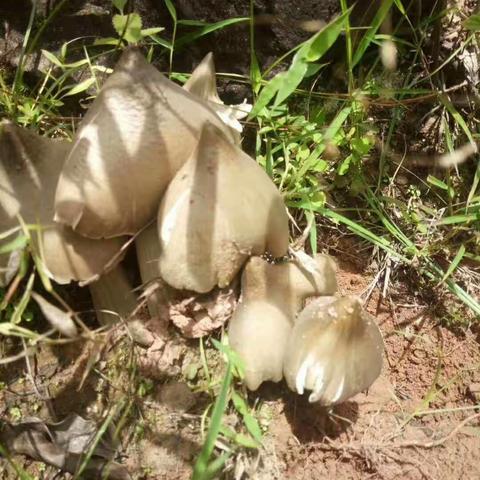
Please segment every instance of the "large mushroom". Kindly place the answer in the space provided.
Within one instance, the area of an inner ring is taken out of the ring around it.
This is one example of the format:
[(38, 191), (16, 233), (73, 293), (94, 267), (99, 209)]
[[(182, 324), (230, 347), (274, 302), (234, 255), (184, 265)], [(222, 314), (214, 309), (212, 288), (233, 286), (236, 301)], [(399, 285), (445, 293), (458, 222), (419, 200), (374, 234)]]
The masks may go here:
[(383, 341), (380, 331), (373, 318), (362, 307), (358, 298), (350, 296), (317, 298), (307, 305), (298, 317), (288, 340), (284, 361), (284, 374), (289, 387), (294, 391), (302, 395), (305, 390), (310, 390), (309, 401), (329, 405), (340, 403), (369, 387), (379, 375), (382, 367)]
[(59, 180), (55, 200), (55, 219), (83, 235), (93, 238), (108, 238), (126, 234), (135, 234), (155, 217), (164, 191), (173, 176), (185, 162), (197, 145), (202, 127), (207, 121), (220, 128), (231, 142), (235, 140), (231, 132), (206, 103), (169, 80), (150, 64), (137, 49), (127, 49), (122, 55), (113, 73), (104, 84), (83, 120)]
[[(189, 79), (183, 86), (185, 90), (206, 103), (230, 129), (236, 144), (240, 144), (240, 135), (242, 127), (238, 120), (245, 117), (251, 109), (251, 105), (244, 103), (240, 105), (224, 105), (218, 94), (216, 84), (216, 73), (212, 53), (208, 53), (194, 70)], [(140, 272), (142, 281), (145, 286), (150, 282), (158, 279), (160, 275), (158, 263), (160, 255), (160, 242), (158, 235), (157, 222), (155, 221), (139, 234), (135, 242)], [(158, 290), (149, 292), (147, 300), (150, 315), (154, 317), (160, 315), (159, 304), (164, 301), (162, 294)]]
[[(101, 309), (110, 309), (120, 301), (123, 306), (118, 313), (125, 314), (127, 309), (131, 309), (134, 298), (129, 289), (118, 290), (118, 282), (123, 283), (123, 273), (115, 268), (123, 256), (122, 247), (126, 240), (125, 236), (104, 240), (95, 240), (78, 235), (69, 228), (53, 221), (55, 188), (66, 157), (72, 144), (66, 140), (55, 140), (40, 136), (33, 132), (15, 125), (8, 121), (3, 121), (0, 126), (0, 231), (5, 232), (18, 226), (19, 216), (31, 228), (32, 248), (41, 260), (46, 273), (51, 279), (60, 284), (66, 284), (74, 281), (82, 285), (91, 284), (92, 292), (97, 300), (95, 307)], [(116, 286), (116, 303), (102, 301), (107, 297), (94, 292), (108, 289), (112, 281)], [(1, 266), (11, 264), (12, 253), (0, 255)], [(11, 277), (10, 271), (8, 279), (3, 275), (2, 284), (6, 284)], [(12, 237), (8, 237), (2, 241), (4, 245)], [(107, 276), (103, 276), (107, 271), (112, 272)]]
[(216, 286), (223, 287), (229, 284), (249, 256), (267, 252), (276, 258), (287, 254), (289, 237), (287, 212), (280, 194), (271, 180), (261, 167), (226, 137), (214, 124), (205, 123), (196, 150), (172, 180), (162, 200), (158, 217), (158, 231), (160, 243), (159, 271), (162, 278), (170, 285), (178, 289), (192, 290), (198, 292), (207, 292)]
[(293, 327), (296, 315), (301, 309), (306, 298), (318, 295), (331, 295), (336, 291), (335, 264), (329, 256), (317, 255), (314, 260), (316, 268), (311, 272), (297, 261), (290, 261), (279, 264), (272, 264), (259, 257), (252, 257), (248, 262), (243, 272), (241, 286), (242, 291), (240, 301), (230, 322), (229, 331), (229, 342), (245, 363), (245, 383), (250, 390), (256, 390), (261, 383), (268, 380), (278, 382), (283, 378), (283, 363), (286, 346)]

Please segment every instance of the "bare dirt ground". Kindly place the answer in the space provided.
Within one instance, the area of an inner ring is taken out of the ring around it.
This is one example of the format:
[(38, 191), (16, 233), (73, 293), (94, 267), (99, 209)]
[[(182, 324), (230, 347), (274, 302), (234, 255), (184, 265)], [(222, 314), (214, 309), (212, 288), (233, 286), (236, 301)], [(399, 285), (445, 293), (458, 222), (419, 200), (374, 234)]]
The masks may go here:
[[(478, 340), (470, 329), (453, 331), (443, 326), (416, 294), (399, 282), (393, 284), (388, 300), (381, 297), (378, 288), (373, 288), (366, 306), (376, 317), (384, 336), (386, 351), (383, 373), (370, 390), (329, 411), (291, 393), (284, 384), (266, 385), (250, 396), (252, 405), (257, 402), (258, 417), (266, 430), (264, 446), (259, 452), (237, 454), (227, 466), (224, 478), (290, 479), (476, 479), (480, 464), (480, 415), (478, 410), (480, 377)], [(24, 361), (9, 370), (6, 384), (0, 393), (0, 418), (17, 420), (34, 415), (46, 420), (59, 420), (72, 411), (99, 422), (125, 387), (129, 355), (139, 355), (138, 368), (143, 379), (149, 386), (145, 394), (132, 397), (131, 421), (121, 435), (120, 458), (136, 479), (188, 479), (193, 463), (201, 447), (201, 417), (210, 400), (202, 390), (201, 382), (186, 381), (187, 372), (199, 364), (198, 341), (185, 341), (170, 328), (167, 341), (155, 352), (155, 345), (146, 351), (121, 340), (111, 340), (102, 347), (88, 344), (41, 350), (30, 362), (30, 368), (35, 370), (37, 393), (33, 387)], [(355, 265), (365, 260), (337, 252), (340, 292), (364, 295), (371, 290), (373, 276)], [(55, 477), (54, 469), (17, 456), (16, 461), (39, 479), (70, 478), (67, 473)], [(10, 467), (4, 462), (0, 467), (0, 479), (16, 478)], [(238, 419), (229, 414), (224, 421), (234, 427)], [(97, 360), (92, 369), (92, 359)]]

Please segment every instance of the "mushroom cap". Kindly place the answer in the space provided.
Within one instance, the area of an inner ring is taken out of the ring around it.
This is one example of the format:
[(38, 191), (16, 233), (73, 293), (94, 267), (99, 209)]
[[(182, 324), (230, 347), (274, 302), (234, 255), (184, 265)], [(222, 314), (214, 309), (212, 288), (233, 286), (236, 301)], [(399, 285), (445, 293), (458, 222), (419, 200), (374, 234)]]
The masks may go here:
[(209, 52), (202, 60), (193, 71), (190, 77), (184, 85), (183, 88), (192, 94), (197, 96), (205, 100), (219, 104), (223, 103), (218, 95), (216, 83), (216, 71), (212, 52)]
[(328, 255), (319, 255), (314, 258), (318, 269), (313, 273), (309, 272), (296, 262), (289, 262), (282, 264), (271, 264), (259, 257), (253, 257), (248, 261), (242, 276), (242, 292), (241, 299), (230, 321), (229, 330), (229, 342), (245, 362), (245, 383), (249, 389), (254, 390), (264, 381), (280, 381), (283, 375), (283, 362), (287, 341), (290, 336), (296, 314), (302, 308), (303, 302), (307, 296), (335, 293), (336, 287), (334, 261)]
[(287, 254), (289, 235), (287, 213), (280, 194), (271, 180), (262, 168), (239, 148), (232, 144), (214, 124), (205, 124), (197, 149), (171, 182), (162, 200), (158, 217), (158, 225), (161, 248), (159, 262), (160, 276), (174, 288), (191, 290), (203, 293), (209, 291), (216, 285), (223, 287), (229, 284), (248, 257), (253, 254), (262, 254), (267, 251), (277, 257)]
[(55, 219), (59, 222), (70, 226), (80, 234), (93, 238), (106, 238), (135, 233), (155, 217), (164, 190), (175, 173), (189, 157), (196, 146), (202, 126), (207, 120), (224, 130), (230, 141), (235, 141), (228, 129), (208, 106), (201, 100), (166, 78), (135, 49), (127, 49), (122, 55), (113, 73), (105, 83), (83, 119), (58, 183), (55, 200)]
[(283, 310), (277, 306), (268, 302), (256, 301), (245, 302), (241, 301), (238, 305), (230, 321), (229, 330), (229, 342), (232, 347), (240, 356), (244, 362), (245, 372), (244, 380), (248, 389), (255, 390), (265, 381), (280, 382), (283, 376), (283, 359), (286, 345), (292, 329), (292, 323)]
[(238, 105), (225, 105), (218, 95), (216, 83), (216, 72), (212, 53), (210, 51), (203, 59), (193, 71), (188, 81), (184, 84), (183, 88), (198, 97), (207, 102), (209, 106), (218, 116), (231, 130), (235, 138), (235, 144), (241, 144), (240, 134), (243, 128), (238, 120), (247, 116), (253, 106), (244, 102)]
[(284, 360), (284, 374), (289, 387), (298, 393), (303, 394), (305, 389), (313, 391), (308, 398), (310, 402), (319, 402), (324, 405), (331, 405), (343, 402), (354, 395), (368, 388), (380, 374), (382, 366), (383, 342), (381, 333), (372, 316), (362, 309), (359, 299), (351, 296), (343, 297), (325, 297), (315, 299), (301, 312), (289, 337)]
[[(15, 125), (7, 121), (3, 121), (0, 126), (0, 232), (18, 226), (17, 214), (28, 224), (37, 224), (42, 228), (31, 234), (33, 245), (41, 256), (49, 276), (59, 283), (68, 283), (72, 280), (87, 283), (96, 280), (98, 276), (122, 258), (120, 251), (125, 239), (119, 238), (103, 241), (94, 240), (80, 236), (67, 227), (58, 224), (53, 221), (55, 188), (65, 159), (71, 146), (70, 142), (63, 140), (55, 140), (40, 136), (33, 132)], [(0, 263), (10, 262), (9, 255), (2, 255)], [(3, 283), (8, 280), (3, 276)]]
[(334, 260), (329, 255), (317, 254), (312, 262), (316, 267), (314, 271), (309, 271), (296, 260), (286, 262), (278, 264), (273, 264), (260, 257), (251, 257), (246, 266), (242, 278), (242, 297), (244, 301), (257, 300), (267, 301), (280, 306), (293, 323), (295, 317), (302, 308), (306, 298), (321, 295), (333, 295), (337, 290), (336, 273), (336, 266)]

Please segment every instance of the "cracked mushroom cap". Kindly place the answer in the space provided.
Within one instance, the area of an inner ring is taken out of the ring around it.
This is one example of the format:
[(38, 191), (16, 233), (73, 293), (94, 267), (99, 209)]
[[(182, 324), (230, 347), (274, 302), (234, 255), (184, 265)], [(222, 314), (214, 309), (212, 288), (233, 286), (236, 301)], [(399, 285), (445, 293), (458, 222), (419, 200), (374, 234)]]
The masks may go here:
[(268, 252), (275, 257), (281, 257), (287, 253), (289, 236), (287, 212), (280, 194), (271, 180), (262, 168), (246, 154), (230, 142), (214, 124), (205, 124), (197, 149), (171, 182), (161, 203), (157, 222), (161, 246), (159, 261), (160, 276), (169, 284), (178, 289), (185, 289), (203, 293), (209, 291), (217, 285), (221, 287), (227, 286), (250, 255), (257, 255)]
[(289, 262), (282, 264), (271, 264), (259, 257), (254, 257), (249, 260), (242, 275), (242, 290), (241, 299), (230, 321), (229, 330), (229, 342), (243, 360), (245, 365), (245, 383), (250, 390), (256, 390), (263, 381), (280, 381), (283, 376), (283, 362), (286, 346), (291, 333), (295, 317), (302, 307), (305, 299), (313, 295), (331, 295), (336, 291), (335, 268), (333, 260), (325, 255), (316, 255), (315, 260), (317, 267), (314, 272), (310, 272), (297, 262)]
[[(105, 271), (122, 258), (120, 251), (125, 239), (121, 238), (100, 241), (80, 236), (67, 227), (58, 224), (53, 221), (55, 188), (65, 159), (71, 146), (69, 141), (55, 140), (40, 136), (33, 132), (15, 125), (7, 121), (3, 121), (0, 126), (0, 233), (18, 226), (18, 215), (28, 224), (35, 224), (42, 227), (37, 231), (31, 231), (33, 246), (40, 255), (51, 279), (63, 284), (73, 281), (88, 283), (97, 279)], [(6, 254), (0, 257), (0, 262), (3, 266), (10, 261), (10, 255)], [(0, 274), (1, 283), (8, 283), (8, 279)], [(11, 236), (2, 242), (10, 241)]]
[(231, 128), (236, 139), (236, 143), (240, 144), (240, 138), (239, 134), (244, 130), (239, 120), (246, 117), (252, 108), (252, 105), (248, 104), (244, 101), (244, 103), (236, 105), (225, 105), (218, 95), (216, 80), (216, 72), (212, 53), (210, 51), (203, 59), (193, 72), (189, 79), (184, 85), (184, 89), (206, 101), (226, 125)]
[(203, 124), (208, 121), (224, 131), (231, 142), (235, 141), (229, 130), (206, 103), (166, 78), (135, 49), (127, 49), (122, 55), (113, 73), (105, 83), (83, 119), (58, 183), (55, 200), (55, 220), (71, 227), (78, 233), (93, 238), (108, 238), (126, 234), (134, 234), (155, 217), (165, 188), (196, 147)]
[(375, 380), (381, 372), (384, 346), (381, 333), (372, 316), (362, 309), (359, 299), (351, 296), (343, 297), (324, 297), (313, 300), (299, 315), (288, 341), (284, 362), (284, 374), (290, 389), (300, 394), (307, 390), (311, 390), (309, 402), (319, 402), (323, 405), (331, 405), (341, 403), (356, 394), (368, 388)]

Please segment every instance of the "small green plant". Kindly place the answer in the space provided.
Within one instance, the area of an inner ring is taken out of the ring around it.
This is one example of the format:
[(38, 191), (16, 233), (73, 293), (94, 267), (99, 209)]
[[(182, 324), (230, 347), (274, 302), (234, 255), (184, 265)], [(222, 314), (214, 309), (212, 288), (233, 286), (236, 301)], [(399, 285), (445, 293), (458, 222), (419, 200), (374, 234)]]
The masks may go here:
[[(222, 468), (230, 456), (239, 448), (258, 449), (262, 443), (262, 432), (259, 424), (242, 395), (235, 389), (234, 382), (235, 378), (239, 379), (243, 378), (243, 363), (236, 353), (225, 344), (212, 339), (213, 344), (223, 355), (226, 360), (226, 369), (219, 392), (216, 397), (209, 420), (209, 427), (200, 453), (195, 463), (192, 480), (205, 480), (214, 478)], [(234, 411), (241, 417), (246, 433), (236, 432), (230, 427), (222, 423), (222, 419), (231, 401)], [(228, 445), (227, 451), (217, 456), (214, 453), (216, 443), (219, 438)], [(210, 408), (206, 410), (206, 415)]]

